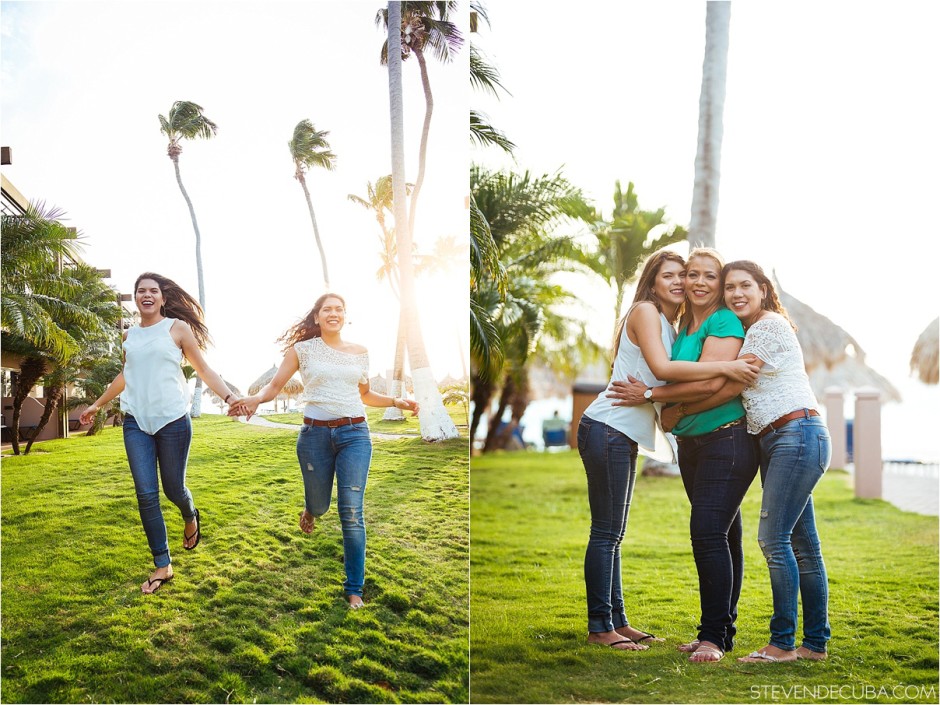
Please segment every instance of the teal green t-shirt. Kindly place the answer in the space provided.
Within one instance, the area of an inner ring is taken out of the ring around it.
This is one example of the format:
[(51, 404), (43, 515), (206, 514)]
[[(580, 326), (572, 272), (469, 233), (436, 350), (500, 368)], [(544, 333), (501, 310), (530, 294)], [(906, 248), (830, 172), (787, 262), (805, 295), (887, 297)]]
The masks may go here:
[[(745, 334), (742, 324), (735, 314), (725, 307), (721, 307), (708, 317), (696, 332), (687, 335), (687, 328), (680, 331), (672, 349), (672, 360), (699, 361), (706, 338), (712, 336), (721, 338), (734, 337), (744, 340)], [(699, 413), (686, 416), (676, 425), (672, 432), (675, 436), (696, 436), (711, 432), (721, 426), (741, 418), (746, 413), (739, 396), (717, 407)]]

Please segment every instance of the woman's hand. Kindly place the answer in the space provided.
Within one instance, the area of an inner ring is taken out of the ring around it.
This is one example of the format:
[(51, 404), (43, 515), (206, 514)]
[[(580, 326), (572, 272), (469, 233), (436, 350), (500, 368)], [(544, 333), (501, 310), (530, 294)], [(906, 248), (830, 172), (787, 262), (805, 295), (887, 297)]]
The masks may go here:
[(747, 359), (741, 358), (727, 363), (724, 375), (732, 380), (749, 386), (756, 382), (760, 371), (760, 368)]
[(81, 425), (87, 425), (92, 423), (99, 409), (97, 403), (93, 403), (82, 412), (79, 419)]
[(412, 412), (412, 416), (418, 416), (419, 410), (419, 404), (414, 400), (402, 398), (393, 398), (393, 406), (400, 410), (409, 410)]
[(667, 433), (671, 431), (681, 419), (683, 415), (680, 411), (681, 404), (664, 407), (662, 410), (660, 418), (662, 428)]
[(246, 397), (241, 397), (236, 401), (232, 401), (228, 411), (228, 416), (245, 416), (249, 419), (256, 413), (257, 409), (261, 402), (259, 395), (254, 395)]
[(647, 403), (647, 399), (643, 396), (648, 387), (646, 384), (628, 375), (628, 382), (616, 380), (611, 382), (606, 397), (617, 400), (612, 402), (612, 406), (637, 406)]

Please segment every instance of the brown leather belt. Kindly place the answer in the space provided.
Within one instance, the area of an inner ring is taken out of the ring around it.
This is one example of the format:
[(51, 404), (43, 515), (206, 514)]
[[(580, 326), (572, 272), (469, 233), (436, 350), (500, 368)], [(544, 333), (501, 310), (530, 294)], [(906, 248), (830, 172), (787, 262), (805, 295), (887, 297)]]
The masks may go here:
[(801, 409), (780, 417), (763, 428), (757, 435), (761, 438), (772, 430), (776, 430), (791, 421), (800, 418), (807, 418), (819, 416), (818, 411), (811, 409)]
[(304, 420), (304, 424), (320, 427), (326, 427), (333, 428), (360, 423), (366, 420), (364, 416), (358, 417), (345, 417), (329, 420), (318, 420), (305, 417)]

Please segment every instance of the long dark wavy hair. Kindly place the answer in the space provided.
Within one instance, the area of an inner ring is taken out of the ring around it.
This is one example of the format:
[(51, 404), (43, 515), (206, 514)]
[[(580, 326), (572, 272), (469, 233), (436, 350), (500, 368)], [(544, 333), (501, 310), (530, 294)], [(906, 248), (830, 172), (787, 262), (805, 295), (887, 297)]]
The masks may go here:
[[(644, 301), (652, 302), (660, 313), (662, 313), (662, 306), (655, 294), (653, 288), (659, 272), (664, 263), (668, 261), (678, 262), (685, 269), (686, 261), (681, 255), (666, 249), (662, 249), (653, 253), (646, 261), (636, 287), (636, 292), (632, 303), (626, 314), (617, 323), (612, 344), (612, 351), (611, 366), (617, 357), (622, 332), (626, 324), (629, 314), (636, 305)], [(676, 312), (676, 317), (670, 322), (675, 324), (685, 307), (684, 302)]]
[(321, 329), (319, 324), (315, 322), (326, 299), (333, 298), (340, 300), (345, 308), (346, 303), (343, 297), (335, 293), (325, 293), (318, 298), (313, 307), (302, 320), (287, 330), (277, 341), (282, 344), (282, 352), (285, 352), (297, 343), (317, 337), (321, 337)]
[(134, 285), (134, 296), (136, 302), (136, 292), (141, 281), (149, 278), (158, 284), (164, 299), (164, 304), (161, 308), (161, 314), (167, 317), (183, 320), (191, 327), (199, 348), (205, 350), (211, 339), (204, 321), (204, 311), (197, 300), (172, 280), (164, 276), (151, 272), (145, 272), (138, 276)]
[(738, 270), (746, 272), (752, 276), (757, 284), (766, 288), (767, 294), (762, 300), (761, 309), (777, 313), (784, 317), (796, 331), (797, 327), (793, 322), (786, 309), (781, 303), (772, 280), (767, 276), (759, 265), (752, 261), (746, 260), (738, 260), (727, 263), (721, 270), (721, 287), (723, 295), (726, 279), (729, 272), (733, 270)]

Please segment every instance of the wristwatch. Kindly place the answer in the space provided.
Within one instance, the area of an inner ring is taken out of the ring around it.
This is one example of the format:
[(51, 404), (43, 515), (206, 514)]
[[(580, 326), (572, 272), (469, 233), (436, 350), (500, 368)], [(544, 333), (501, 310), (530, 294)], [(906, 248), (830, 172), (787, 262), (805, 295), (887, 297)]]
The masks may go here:
[(646, 390), (643, 394), (645, 400), (650, 402), (652, 403), (653, 402), (652, 397), (653, 391), (653, 387), (652, 389), (651, 387), (646, 389)]

